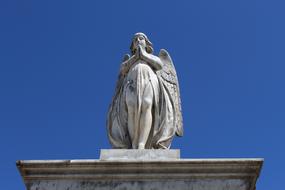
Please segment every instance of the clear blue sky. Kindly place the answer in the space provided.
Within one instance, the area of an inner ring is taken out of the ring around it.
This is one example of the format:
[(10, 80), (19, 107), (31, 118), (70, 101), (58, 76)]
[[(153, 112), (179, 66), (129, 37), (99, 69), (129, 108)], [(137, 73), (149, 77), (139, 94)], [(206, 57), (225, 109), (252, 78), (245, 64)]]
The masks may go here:
[(113, 94), (119, 66), (123, 55), (128, 52), (132, 35), (139, 31), (145, 32), (154, 44), (155, 54), (162, 48), (167, 49), (172, 56), (180, 81), (185, 131), (185, 136), (174, 140), (172, 148), (180, 148), (183, 158), (211, 158), (262, 157), (266, 160), (257, 186), (257, 190), (284, 190), (285, 154), (284, 150), (285, 138), (285, 20), (284, 1), (270, 0), (233, 0), (167, 1), (163, 0), (151, 1), (120, 1), (116, 0), (88, 1), (71, 1), (1, 0), (0, 6), (0, 189), (25, 189), (14, 162), (19, 159), (97, 159), (101, 148), (110, 148), (105, 129), (106, 112)]

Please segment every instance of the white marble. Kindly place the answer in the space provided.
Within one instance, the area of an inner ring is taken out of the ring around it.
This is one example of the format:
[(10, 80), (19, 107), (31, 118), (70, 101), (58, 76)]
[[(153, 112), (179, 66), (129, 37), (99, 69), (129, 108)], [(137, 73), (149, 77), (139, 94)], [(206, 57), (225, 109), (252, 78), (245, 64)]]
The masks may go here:
[(101, 149), (100, 156), (100, 160), (114, 160), (112, 161), (121, 160), (129, 161), (133, 160), (136, 161), (141, 160), (145, 161), (152, 160), (159, 160), (163, 161), (168, 160), (175, 160), (180, 159), (180, 150), (174, 149), (169, 150), (161, 149), (149, 149), (151, 150), (145, 149), (140, 149), (142, 150), (136, 149)]
[(171, 142), (175, 135), (179, 136), (183, 135), (182, 117), (180, 96), (178, 80), (172, 60), (169, 54), (166, 50), (162, 49), (158, 56), (153, 55), (153, 49), (152, 44), (146, 35), (142, 33), (136, 33), (133, 38), (131, 45), (131, 55), (125, 55), (121, 65), (118, 79), (114, 95), (109, 109), (107, 121), (108, 137), (113, 148), (130, 149), (166, 149), (170, 148)]

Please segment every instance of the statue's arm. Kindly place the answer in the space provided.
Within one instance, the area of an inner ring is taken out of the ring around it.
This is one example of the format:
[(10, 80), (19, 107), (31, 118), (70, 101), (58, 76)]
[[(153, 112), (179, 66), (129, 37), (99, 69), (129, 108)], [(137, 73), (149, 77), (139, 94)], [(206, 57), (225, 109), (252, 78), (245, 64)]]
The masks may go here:
[(156, 70), (161, 70), (163, 65), (163, 64), (160, 58), (154, 55), (148, 53), (140, 47), (139, 47), (141, 54), (140, 52), (141, 58), (141, 59), (145, 61), (152, 67)]

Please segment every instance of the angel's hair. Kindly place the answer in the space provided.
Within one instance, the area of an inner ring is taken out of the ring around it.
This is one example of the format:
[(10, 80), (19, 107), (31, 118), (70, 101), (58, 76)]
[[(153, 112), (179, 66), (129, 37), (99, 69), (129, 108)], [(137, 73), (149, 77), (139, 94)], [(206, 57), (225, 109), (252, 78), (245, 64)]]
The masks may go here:
[(144, 33), (139, 32), (135, 34), (132, 41), (130, 48), (132, 55), (134, 55), (136, 51), (136, 48), (134, 46), (134, 40), (139, 36), (143, 36), (146, 42), (146, 52), (151, 54), (152, 52), (153, 54), (153, 46), (149, 39), (148, 38)]

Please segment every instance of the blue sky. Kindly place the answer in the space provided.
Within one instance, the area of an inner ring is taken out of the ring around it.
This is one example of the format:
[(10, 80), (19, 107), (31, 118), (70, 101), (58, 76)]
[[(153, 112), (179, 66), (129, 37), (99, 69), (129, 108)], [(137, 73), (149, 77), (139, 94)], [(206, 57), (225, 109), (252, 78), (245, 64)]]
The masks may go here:
[(257, 186), (257, 190), (278, 189), (282, 190), (284, 186), (285, 103), (285, 55), (285, 20), (284, 1), (272, 0), (241, 0), (161, 1), (118, 1), (114, 0), (96, 1), (54, 1), (10, 0), (0, 2), (0, 185), (2, 189), (25, 189), (14, 162), (20, 159), (98, 159), (100, 149), (110, 148), (105, 127), (107, 109), (113, 94), (119, 66), (124, 54), (128, 52), (132, 35), (139, 31), (145, 32), (153, 43), (156, 55), (162, 47), (169, 51), (176, 67), (180, 83), (185, 131), (184, 138), (175, 138), (172, 147), (181, 150), (182, 158), (216, 158), (259, 157), (266, 158)]

